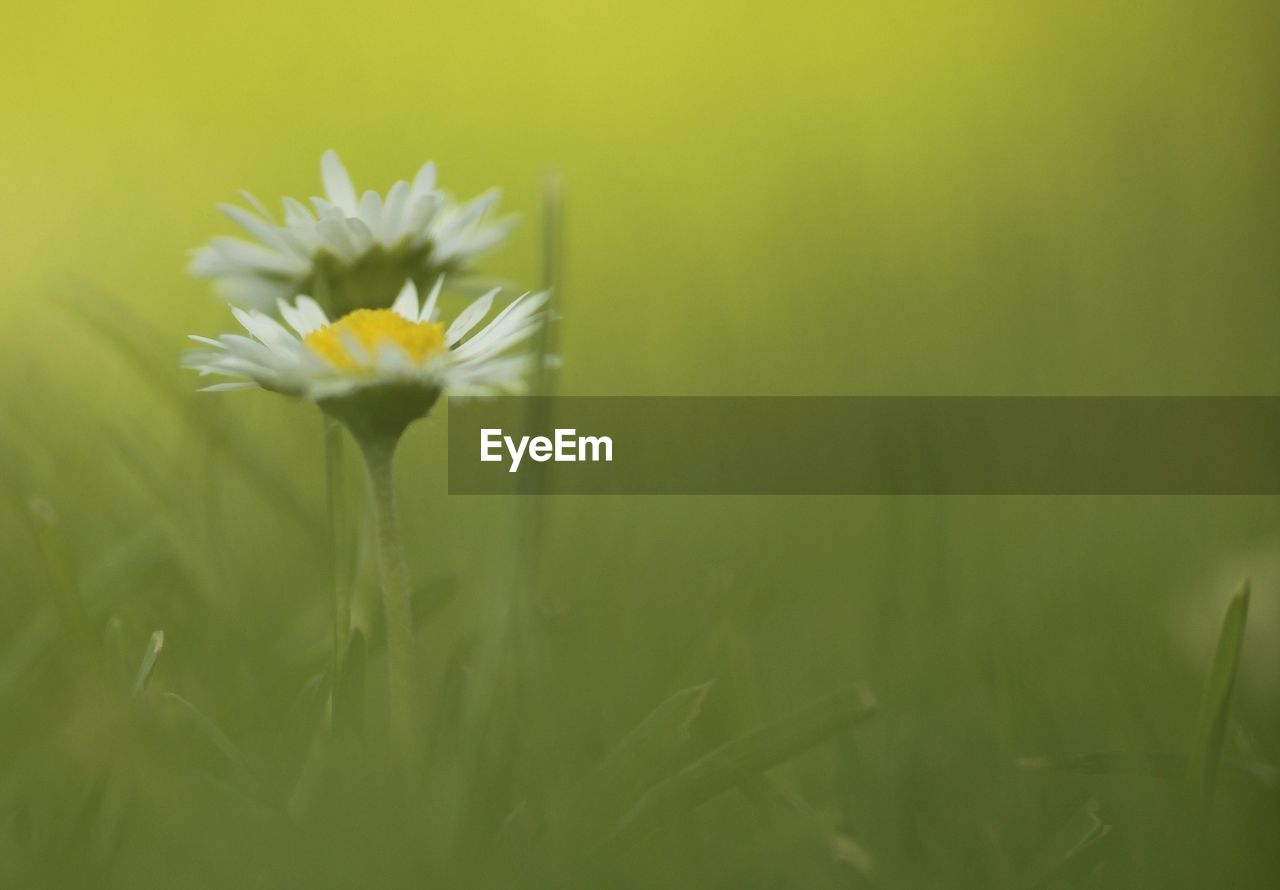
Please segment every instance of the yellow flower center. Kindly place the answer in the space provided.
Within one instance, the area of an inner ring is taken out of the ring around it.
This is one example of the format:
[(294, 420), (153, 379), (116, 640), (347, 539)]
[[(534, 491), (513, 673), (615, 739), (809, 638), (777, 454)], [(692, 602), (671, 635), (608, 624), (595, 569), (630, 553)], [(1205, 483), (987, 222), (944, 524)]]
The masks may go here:
[(444, 324), (436, 322), (412, 322), (391, 309), (356, 309), (332, 324), (307, 334), (303, 340), (308, 347), (335, 367), (347, 371), (359, 370), (362, 366), (348, 351), (345, 340), (349, 338), (359, 343), (372, 357), (383, 343), (391, 343), (397, 346), (414, 362), (421, 363), (430, 356), (444, 349)]

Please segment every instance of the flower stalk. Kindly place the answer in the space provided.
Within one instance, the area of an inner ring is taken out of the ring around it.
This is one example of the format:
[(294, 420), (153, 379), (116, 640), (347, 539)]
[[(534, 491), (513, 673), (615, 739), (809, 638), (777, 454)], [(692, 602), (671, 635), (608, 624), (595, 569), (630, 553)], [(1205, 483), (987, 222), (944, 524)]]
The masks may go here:
[(388, 664), (388, 685), (389, 733), (394, 767), (400, 778), (408, 778), (412, 748), (415, 699), (413, 677), (413, 625), (409, 585), (397, 512), (393, 481), (394, 453), (400, 437), (399, 433), (378, 435), (367, 432), (357, 435), (367, 472), (378, 568), (381, 580)]

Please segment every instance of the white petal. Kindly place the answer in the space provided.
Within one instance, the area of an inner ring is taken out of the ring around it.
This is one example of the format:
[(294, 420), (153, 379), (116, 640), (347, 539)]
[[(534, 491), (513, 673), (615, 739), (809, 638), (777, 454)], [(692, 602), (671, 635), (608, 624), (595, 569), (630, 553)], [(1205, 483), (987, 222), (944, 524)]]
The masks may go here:
[(305, 205), (293, 198), (286, 197), (281, 200), (284, 207), (285, 219), (286, 224), (311, 224), (315, 223), (315, 217)]
[(501, 391), (518, 392), (524, 389), (526, 376), (532, 367), (531, 357), (521, 355), (489, 362), (471, 367), (455, 366), (449, 369), (446, 378), (446, 387), (451, 395), (474, 396), (488, 395)]
[(275, 376), (279, 374), (279, 369), (269, 362), (260, 362), (234, 356), (225, 356), (209, 362), (200, 368), (202, 374), (218, 374), (226, 376), (239, 376), (257, 379), (266, 376)]
[(535, 294), (526, 294), (511, 303), (479, 332), (457, 348), (456, 355), (461, 358), (476, 356), (482, 353), (497, 354), (531, 335), (542, 322), (532, 319), (536, 312), (547, 303), (550, 293), (545, 291)]
[(409, 321), (414, 322), (418, 321), (418, 294), (412, 279), (406, 281), (393, 304), (392, 310)]
[(238, 334), (224, 334), (219, 336), (218, 340), (223, 349), (235, 357), (253, 361), (270, 363), (274, 361), (274, 354), (272, 350), (259, 341), (250, 337)]
[(414, 179), (411, 189), (411, 199), (417, 200), (433, 192), (436, 186), (436, 168), (434, 162), (428, 162), (420, 168)]
[(416, 369), (416, 365), (406, 352), (398, 345), (390, 341), (384, 341), (378, 345), (376, 359), (376, 366), (379, 372), (394, 376), (401, 376), (412, 373)]
[(486, 253), (498, 245), (506, 236), (506, 230), (495, 227), (485, 227), (473, 231), (469, 237), (458, 239), (453, 248), (454, 254), (466, 254), (473, 257)]
[(306, 295), (302, 295), (297, 298), (295, 305), (301, 316), (309, 332), (329, 325), (329, 320), (323, 310), (315, 300)]
[(265, 206), (250, 192), (246, 190), (241, 190), (240, 193), (243, 199), (261, 216), (268, 221), (274, 224), (275, 220)]
[(435, 219), (441, 207), (441, 200), (438, 195), (430, 193), (422, 196), (411, 198), (409, 209), (401, 226), (401, 230), (412, 238), (415, 246), (420, 244), (432, 235), (429, 226)]
[(402, 180), (394, 184), (388, 193), (387, 198), (382, 210), (381, 226), (377, 233), (384, 245), (390, 246), (400, 239), (401, 233), (400, 227), (409, 199), (410, 186)]
[(433, 320), (436, 310), (437, 302), (443, 286), (444, 276), (439, 275), (427, 299), (423, 305), (417, 321), (424, 322)]
[(289, 222), (286, 229), (289, 238), (297, 243), (305, 252), (305, 256), (309, 257), (323, 246), (323, 240), (317, 230), (314, 217), (305, 222)]
[(256, 338), (273, 351), (291, 353), (298, 341), (273, 319), (262, 313), (254, 311), (246, 311), (233, 307), (232, 311), (237, 320)]
[(362, 343), (353, 333), (345, 328), (337, 328), (339, 337), (345, 350), (357, 365), (366, 366), (370, 365), (370, 356)]
[(357, 255), (362, 255), (372, 247), (374, 242), (374, 237), (369, 225), (359, 218), (351, 218), (345, 221), (349, 236), (357, 251)]
[(252, 382), (226, 382), (203, 387), (198, 391), (203, 392), (217, 392), (234, 391), (258, 388), (259, 384)]
[(322, 220), (317, 224), (317, 230), (324, 240), (325, 246), (345, 263), (352, 263), (360, 253), (352, 239), (345, 220), (330, 217)]
[(497, 332), (504, 323), (510, 325), (519, 323), (529, 317), (548, 302), (550, 295), (550, 291), (544, 291), (532, 294), (528, 293), (522, 295), (513, 301), (496, 316), (480, 333)]
[(501, 189), (493, 188), (474, 198), (462, 207), (454, 223), (457, 229), (465, 228), (481, 218), (501, 198)]
[(281, 236), (277, 227), (260, 217), (232, 204), (220, 203), (218, 209), (249, 233), (265, 244), (278, 249), (288, 249), (289, 245)]
[(310, 200), (314, 213), (317, 218), (326, 218), (327, 216), (336, 214), (340, 218), (346, 215), (341, 207), (323, 198), (313, 196)]
[(213, 239), (207, 247), (198, 251), (191, 265), (192, 274), (202, 277), (206, 275), (213, 276), (247, 271), (291, 276), (305, 273), (308, 266), (297, 258), (239, 238), (222, 237)]
[(355, 216), (357, 211), (356, 194), (351, 178), (334, 150), (327, 150), (321, 158), (322, 179), (326, 195), (329, 201), (338, 206), (349, 216)]
[(380, 196), (376, 191), (368, 190), (361, 197), (358, 207), (358, 215), (374, 233), (381, 231), (382, 209), (382, 201)]
[(482, 296), (461, 312), (447, 330), (445, 338), (447, 345), (452, 346), (468, 333), (474, 326), (488, 314), (498, 290), (495, 289)]
[(279, 314), (294, 331), (300, 336), (304, 337), (310, 332), (306, 325), (305, 321), (301, 312), (282, 298), (277, 298), (277, 307)]
[(495, 336), (488, 337), (478, 343), (474, 337), (455, 349), (455, 358), (460, 362), (480, 363), (493, 359), (517, 344), (527, 339), (537, 332), (540, 326), (539, 322), (533, 322)]

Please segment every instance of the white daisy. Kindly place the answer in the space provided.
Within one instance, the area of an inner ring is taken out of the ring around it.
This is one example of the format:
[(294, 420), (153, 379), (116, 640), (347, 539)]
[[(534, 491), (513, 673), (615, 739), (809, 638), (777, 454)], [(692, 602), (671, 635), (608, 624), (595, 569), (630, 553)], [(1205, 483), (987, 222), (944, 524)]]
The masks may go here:
[(372, 189), (359, 195), (338, 155), (330, 149), (320, 160), (325, 197), (312, 198), (310, 207), (292, 198), (283, 198), (283, 225), (252, 194), (242, 193), (250, 208), (220, 203), (219, 208), (253, 238), (219, 237), (195, 252), (188, 272), (197, 277), (215, 279), (218, 293), (233, 305), (274, 313), (278, 300), (289, 301), (308, 293), (334, 315), (360, 308), (386, 308), (407, 277), (423, 283), (474, 271), (475, 260), (501, 243), (515, 223), (513, 217), (490, 218), (500, 193), (495, 188), (461, 205), (437, 188), (434, 163), (425, 163), (412, 182), (397, 181), (384, 197)]
[(234, 315), (250, 336), (226, 334), (216, 339), (191, 337), (211, 348), (187, 353), (183, 364), (200, 372), (244, 379), (210, 386), (206, 390), (261, 388), (312, 400), (358, 433), (371, 425), (393, 433), (427, 412), (441, 394), (475, 396), (521, 391), (533, 361), (529, 354), (511, 354), (512, 349), (528, 339), (543, 321), (548, 293), (526, 294), (510, 303), (483, 327), (476, 327), (490, 313), (497, 290), (487, 293), (468, 306), (447, 326), (436, 320), (440, 278), (421, 307), (416, 286), (407, 280), (390, 309), (357, 309), (332, 322), (316, 301), (304, 295), (291, 304), (281, 299), (277, 308), (288, 327), (259, 310), (233, 308)]

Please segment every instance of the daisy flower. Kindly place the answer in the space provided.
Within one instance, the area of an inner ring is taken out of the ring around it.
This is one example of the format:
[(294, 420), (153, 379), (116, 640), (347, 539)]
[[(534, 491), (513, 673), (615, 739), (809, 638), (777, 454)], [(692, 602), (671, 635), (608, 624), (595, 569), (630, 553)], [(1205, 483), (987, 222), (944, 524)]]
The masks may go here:
[(423, 304), (412, 280), (406, 281), (390, 309), (355, 309), (332, 322), (317, 302), (304, 294), (291, 303), (279, 299), (277, 309), (285, 325), (258, 309), (231, 309), (249, 336), (228, 333), (216, 339), (191, 337), (210, 348), (186, 354), (183, 364), (202, 373), (244, 379), (208, 386), (208, 390), (260, 388), (311, 400), (348, 426), (359, 440), (367, 433), (398, 436), (408, 423), (426, 413), (441, 394), (475, 396), (521, 391), (533, 361), (528, 354), (511, 354), (513, 349), (529, 338), (542, 322), (547, 293), (526, 294), (511, 302), (486, 324), (479, 326), (492, 308), (497, 289), (477, 299), (446, 325), (438, 319), (437, 303), (443, 279), (439, 279)]
[(519, 391), (532, 364), (530, 355), (511, 353), (541, 327), (548, 293), (526, 294), (510, 303), (485, 324), (498, 290), (483, 295), (446, 325), (437, 319), (437, 304), (444, 277), (440, 277), (422, 305), (413, 279), (405, 281), (390, 308), (356, 308), (332, 320), (316, 300), (304, 295), (291, 302), (279, 297), (275, 306), (284, 323), (257, 309), (231, 309), (249, 336), (228, 333), (216, 339), (192, 337), (208, 348), (186, 354), (183, 363), (201, 373), (240, 379), (210, 386), (211, 390), (260, 388), (315, 401), (327, 414), (346, 426), (360, 447), (368, 477), (374, 543), (382, 585), (388, 672), (388, 724), (392, 766), (399, 780), (412, 781), (415, 711), (412, 608), (394, 495), (392, 467), (397, 444), (408, 425), (426, 414), (442, 394), (474, 396)]
[(313, 197), (309, 205), (284, 197), (282, 224), (251, 193), (242, 193), (249, 208), (223, 203), (218, 207), (251, 237), (219, 237), (196, 251), (188, 270), (193, 276), (215, 280), (218, 293), (232, 305), (273, 313), (280, 300), (289, 301), (308, 293), (325, 309), (340, 315), (359, 308), (386, 309), (407, 277), (422, 283), (474, 271), (475, 261), (501, 243), (515, 223), (512, 217), (493, 219), (490, 215), (500, 195), (495, 188), (461, 205), (437, 187), (434, 163), (426, 163), (411, 182), (397, 181), (384, 196), (372, 190), (359, 194), (337, 154), (330, 149), (320, 160), (325, 197)]
[(216, 339), (192, 337), (209, 348), (186, 354), (184, 364), (202, 373), (240, 379), (210, 386), (211, 390), (260, 388), (311, 400), (348, 428), (359, 445), (367, 471), (377, 558), (382, 582), (387, 652), (389, 724), (393, 765), (403, 778), (411, 776), (415, 733), (412, 609), (393, 491), (392, 466), (396, 446), (407, 426), (427, 413), (442, 394), (477, 396), (520, 390), (532, 363), (529, 354), (510, 354), (543, 324), (548, 293), (527, 294), (511, 302), (486, 324), (497, 290), (487, 293), (458, 314), (447, 326), (437, 319), (437, 303), (444, 278), (440, 278), (422, 305), (412, 278), (404, 283), (390, 308), (356, 308), (333, 320), (313, 298), (300, 295), (291, 303), (279, 297), (276, 307), (284, 324), (259, 309), (232, 309), (249, 336), (228, 333)]

